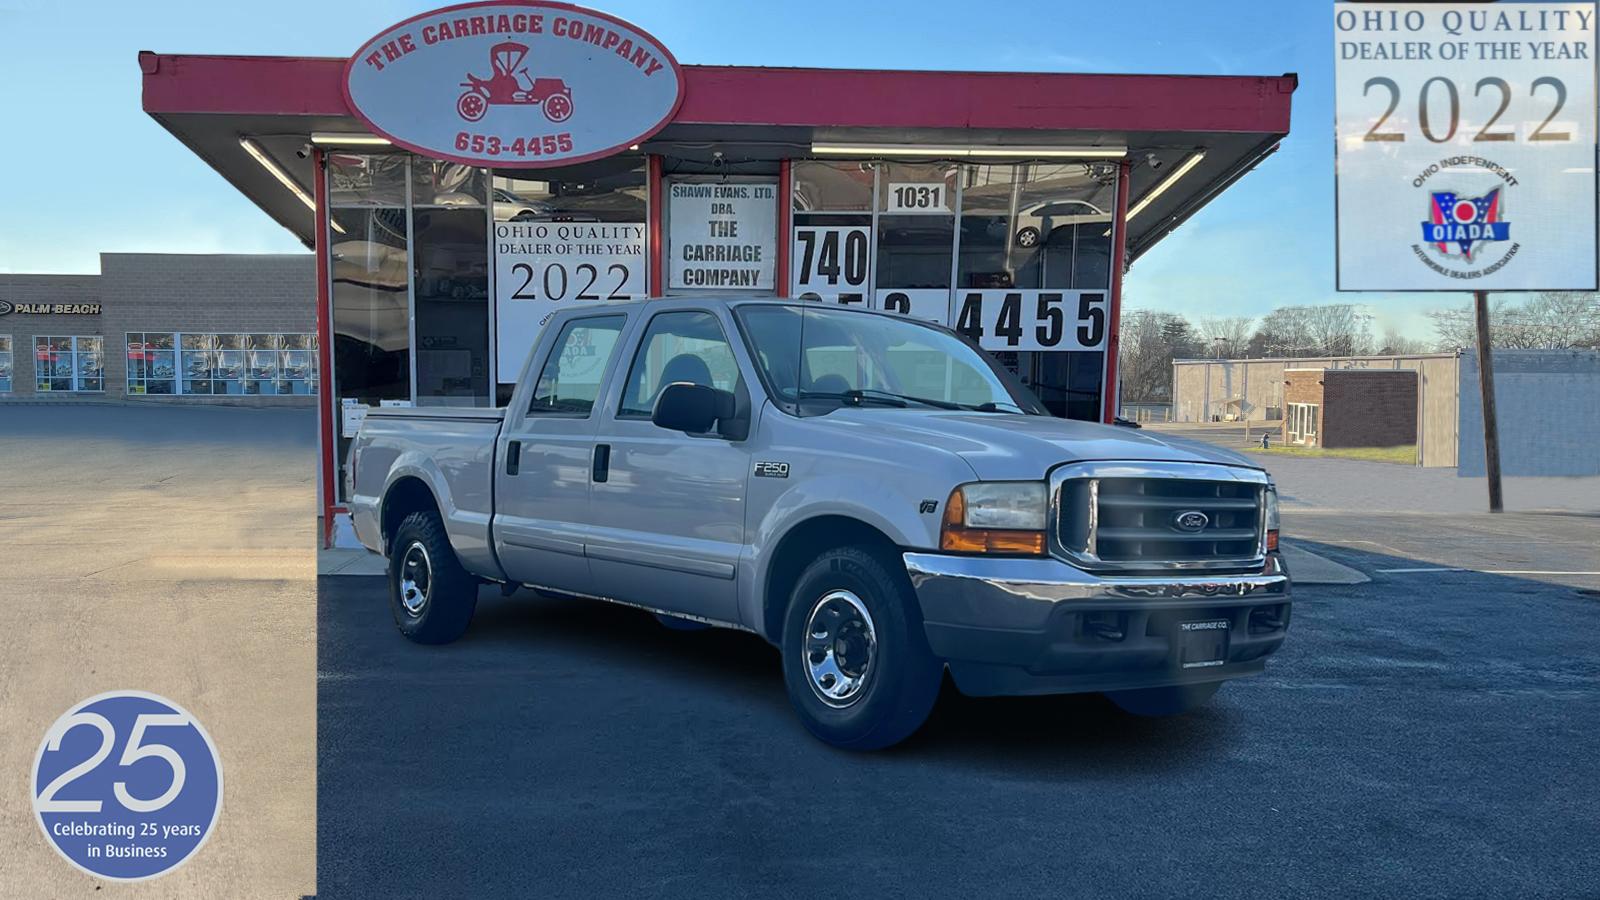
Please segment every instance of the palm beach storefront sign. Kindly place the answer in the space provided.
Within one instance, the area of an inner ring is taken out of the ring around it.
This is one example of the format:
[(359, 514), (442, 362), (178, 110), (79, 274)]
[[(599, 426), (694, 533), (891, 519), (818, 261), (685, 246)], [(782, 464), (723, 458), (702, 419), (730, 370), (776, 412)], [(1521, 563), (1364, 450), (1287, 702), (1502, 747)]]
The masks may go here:
[(343, 88), (350, 109), (374, 131), (397, 145), (432, 157), (474, 165), (529, 168), (568, 165), (611, 155), (653, 135), (671, 119), (683, 99), (685, 76), (671, 53), (649, 34), (613, 16), (565, 4), (527, 0), (462, 4), (422, 14), (387, 29), (363, 45), (345, 65)]
[(16, 303), (0, 300), (0, 316), (14, 314), (45, 315), (101, 315), (101, 305), (97, 303)]

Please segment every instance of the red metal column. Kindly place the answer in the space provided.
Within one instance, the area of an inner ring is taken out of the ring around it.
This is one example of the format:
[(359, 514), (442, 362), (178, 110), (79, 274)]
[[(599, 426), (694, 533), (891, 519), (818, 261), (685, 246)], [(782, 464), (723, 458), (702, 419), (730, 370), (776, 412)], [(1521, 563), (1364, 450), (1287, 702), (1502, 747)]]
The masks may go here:
[(782, 298), (789, 297), (789, 273), (791, 240), (790, 236), (792, 207), (792, 164), (790, 159), (780, 161), (777, 227), (777, 250), (775, 280), (776, 296)]
[(323, 151), (314, 148), (312, 155), (315, 207), (315, 218), (316, 322), (318, 341), (320, 457), (319, 462), (322, 503), (322, 548), (332, 547), (336, 501), (337, 443), (335, 429), (332, 362), (334, 343), (331, 327), (331, 305), (329, 267), (330, 256), (328, 218), (329, 210)]
[(1103, 386), (1103, 421), (1110, 424), (1117, 414), (1119, 404), (1118, 357), (1120, 342), (1120, 319), (1122, 284), (1126, 258), (1126, 225), (1132, 163), (1125, 159), (1119, 163), (1115, 206), (1114, 245), (1112, 249), (1112, 270), (1107, 327), (1105, 374)]
[(647, 225), (649, 249), (647, 295), (653, 297), (664, 295), (663, 266), (666, 250), (663, 241), (663, 171), (662, 156), (651, 154), (647, 158), (648, 221)]

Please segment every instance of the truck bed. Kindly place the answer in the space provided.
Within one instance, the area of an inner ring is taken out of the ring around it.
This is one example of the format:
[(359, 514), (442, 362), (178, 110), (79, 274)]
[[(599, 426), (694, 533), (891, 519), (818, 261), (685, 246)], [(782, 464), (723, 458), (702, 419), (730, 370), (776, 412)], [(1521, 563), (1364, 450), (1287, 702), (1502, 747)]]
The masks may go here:
[(400, 479), (415, 478), (431, 489), (455, 550), (467, 569), (493, 578), (501, 573), (491, 545), (496, 444), (506, 410), (493, 408), (422, 407), (371, 409), (351, 449), (354, 473), (348, 496), (357, 534), (368, 548), (382, 552), (382, 500)]

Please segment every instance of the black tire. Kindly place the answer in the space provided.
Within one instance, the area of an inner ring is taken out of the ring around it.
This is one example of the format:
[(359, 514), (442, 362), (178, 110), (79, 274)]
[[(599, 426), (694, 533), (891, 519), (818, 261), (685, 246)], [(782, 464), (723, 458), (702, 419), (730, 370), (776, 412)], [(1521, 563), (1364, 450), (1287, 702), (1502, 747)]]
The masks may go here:
[(1041, 233), (1039, 229), (1032, 226), (1028, 226), (1019, 230), (1015, 237), (1015, 241), (1018, 246), (1025, 248), (1031, 248), (1037, 245), (1040, 241)]
[[(908, 579), (887, 556), (847, 546), (823, 552), (803, 571), (792, 588), (785, 617), (781, 649), (786, 689), (802, 723), (815, 737), (835, 746), (856, 751), (887, 748), (909, 737), (925, 722), (939, 694), (944, 665), (928, 648), (918, 604)], [(875, 640), (858, 687), (851, 697), (827, 702), (814, 684), (808, 654), (808, 620), (830, 595), (838, 603), (846, 591), (865, 608)]]
[(1212, 682), (1106, 693), (1107, 697), (1126, 713), (1143, 717), (1163, 717), (1184, 714), (1206, 704), (1221, 687), (1222, 682)]
[[(391, 609), (398, 628), (409, 640), (424, 644), (444, 644), (459, 638), (467, 629), (475, 609), (479, 582), (462, 568), (451, 547), (442, 522), (435, 511), (413, 512), (401, 521), (392, 542), (388, 568)], [(403, 597), (402, 582), (409, 573), (415, 585), (417, 575), (426, 574), (426, 586), (410, 593), (410, 599)]]

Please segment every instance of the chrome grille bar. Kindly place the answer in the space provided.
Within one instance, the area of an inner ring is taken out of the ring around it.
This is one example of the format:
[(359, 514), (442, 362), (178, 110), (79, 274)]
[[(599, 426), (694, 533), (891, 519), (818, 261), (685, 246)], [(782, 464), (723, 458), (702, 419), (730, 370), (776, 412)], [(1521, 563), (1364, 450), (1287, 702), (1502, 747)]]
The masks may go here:
[(1265, 561), (1265, 492), (1269, 476), (1257, 469), (1208, 463), (1112, 462), (1067, 463), (1051, 472), (1051, 553), (1087, 570), (1128, 573), (1144, 571), (1199, 570), (1221, 573), (1257, 570)]

